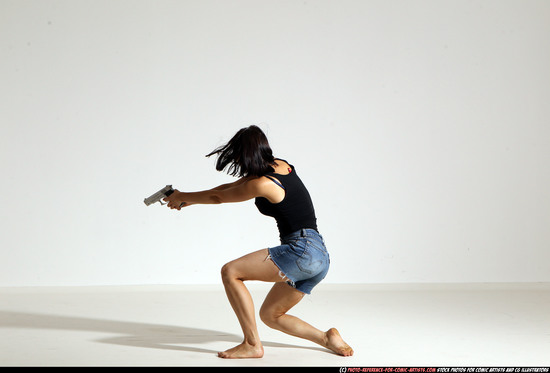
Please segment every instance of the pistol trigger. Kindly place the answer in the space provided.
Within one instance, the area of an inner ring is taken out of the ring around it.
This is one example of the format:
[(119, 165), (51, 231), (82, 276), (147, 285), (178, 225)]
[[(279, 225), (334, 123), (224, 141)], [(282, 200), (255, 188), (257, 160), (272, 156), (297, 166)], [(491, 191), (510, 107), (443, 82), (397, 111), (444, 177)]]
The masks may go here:
[(159, 203), (163, 206), (167, 204), (166, 201), (164, 204), (161, 199), (160, 201), (159, 199)]

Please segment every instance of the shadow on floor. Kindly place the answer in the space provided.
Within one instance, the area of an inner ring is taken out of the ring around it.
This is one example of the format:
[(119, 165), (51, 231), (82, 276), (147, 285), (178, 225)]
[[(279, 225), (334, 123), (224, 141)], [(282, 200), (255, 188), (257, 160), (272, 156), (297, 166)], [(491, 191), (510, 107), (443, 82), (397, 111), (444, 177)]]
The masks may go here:
[[(0, 311), (0, 328), (49, 329), (75, 331), (87, 331), (114, 334), (118, 336), (95, 340), (95, 342), (137, 347), (184, 351), (213, 354), (219, 352), (196, 346), (211, 342), (231, 342), (228, 348), (242, 342), (242, 336), (219, 331), (187, 327), (111, 320), (107, 320), (79, 317), (20, 312)], [(331, 353), (330, 351), (319, 347), (310, 347), (271, 342), (262, 342), (266, 347), (298, 348), (321, 351)]]

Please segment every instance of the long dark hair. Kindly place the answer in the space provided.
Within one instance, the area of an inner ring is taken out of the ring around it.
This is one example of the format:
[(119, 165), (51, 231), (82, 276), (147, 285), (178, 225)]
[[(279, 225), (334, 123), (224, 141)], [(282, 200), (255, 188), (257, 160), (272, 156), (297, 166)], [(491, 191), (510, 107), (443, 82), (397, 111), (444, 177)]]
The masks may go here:
[(228, 175), (241, 177), (254, 176), (258, 177), (270, 172), (274, 172), (273, 165), (275, 161), (272, 150), (264, 133), (259, 127), (252, 125), (251, 126), (240, 129), (226, 145), (221, 146), (206, 156), (217, 155), (216, 170), (221, 171), (228, 167), (227, 171)]

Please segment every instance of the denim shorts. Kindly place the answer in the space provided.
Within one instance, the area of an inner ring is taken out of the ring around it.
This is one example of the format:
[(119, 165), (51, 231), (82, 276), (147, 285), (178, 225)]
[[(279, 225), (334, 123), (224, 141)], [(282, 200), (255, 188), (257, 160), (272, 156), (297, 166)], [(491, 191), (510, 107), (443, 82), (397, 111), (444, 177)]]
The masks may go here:
[(279, 274), (283, 279), (287, 278), (287, 283), (303, 293), (310, 294), (312, 290), (327, 274), (330, 264), (330, 259), (322, 237), (315, 229), (302, 229), (281, 238), (281, 246), (269, 248), (269, 258), (273, 261), (280, 270)]

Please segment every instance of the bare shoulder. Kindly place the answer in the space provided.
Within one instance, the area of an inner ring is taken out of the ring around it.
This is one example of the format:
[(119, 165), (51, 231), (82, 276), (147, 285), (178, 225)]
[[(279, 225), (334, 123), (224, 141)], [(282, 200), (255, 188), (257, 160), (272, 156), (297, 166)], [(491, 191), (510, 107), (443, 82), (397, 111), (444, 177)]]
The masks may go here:
[(272, 203), (279, 203), (284, 199), (285, 195), (285, 191), (274, 183), (273, 180), (265, 176), (255, 178), (251, 179), (246, 183), (256, 192), (254, 193), (259, 196), (263, 197), (267, 199)]
[(270, 179), (265, 176), (262, 176), (258, 177), (247, 177), (246, 183), (248, 187), (253, 188), (260, 190), (261, 189), (265, 189), (266, 187), (270, 187), (273, 182), (269, 180)]

